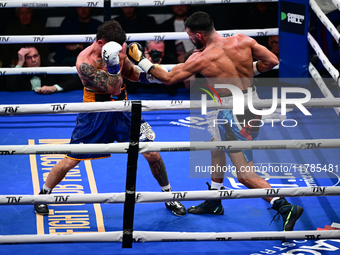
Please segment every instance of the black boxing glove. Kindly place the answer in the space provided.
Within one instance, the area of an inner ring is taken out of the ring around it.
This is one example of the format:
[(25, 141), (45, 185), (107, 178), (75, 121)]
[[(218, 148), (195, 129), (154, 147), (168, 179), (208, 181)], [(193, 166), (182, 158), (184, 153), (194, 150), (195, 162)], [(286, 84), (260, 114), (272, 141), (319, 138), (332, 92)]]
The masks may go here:
[(137, 65), (146, 72), (147, 72), (153, 67), (153, 63), (146, 58), (144, 54), (144, 51), (142, 47), (139, 43), (135, 42), (131, 43), (130, 43), (127, 48), (127, 53), (126, 53), (129, 59), (136, 65)]

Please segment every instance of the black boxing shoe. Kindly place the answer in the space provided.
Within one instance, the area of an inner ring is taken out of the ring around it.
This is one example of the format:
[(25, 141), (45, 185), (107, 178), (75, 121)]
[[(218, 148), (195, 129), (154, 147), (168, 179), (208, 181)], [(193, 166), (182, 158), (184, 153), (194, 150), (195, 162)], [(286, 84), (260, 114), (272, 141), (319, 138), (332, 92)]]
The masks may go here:
[(209, 214), (220, 215), (224, 215), (224, 209), (221, 203), (221, 200), (207, 200), (197, 206), (192, 206), (189, 208), (188, 209), (188, 213), (195, 214)]
[[(186, 214), (186, 210), (184, 206), (178, 201), (168, 201), (170, 202), (165, 202), (166, 209), (167, 207), (174, 215), (178, 216), (182, 216)], [(171, 187), (170, 189), (162, 190), (164, 192), (170, 192), (172, 191)]]
[[(35, 204), (34, 207), (35, 212), (40, 215), (47, 215), (49, 214), (49, 210), (47, 204)], [(51, 190), (49, 191), (42, 188), (40, 192), (39, 191), (39, 195), (43, 195), (50, 194), (51, 192)]]
[[(192, 206), (189, 208), (188, 209), (188, 213), (195, 214), (207, 214), (220, 215), (224, 215), (224, 209), (221, 202), (221, 199), (216, 199), (218, 200), (206, 200), (202, 203), (197, 206)], [(207, 181), (208, 189), (210, 190), (214, 190), (216, 189), (212, 189), (209, 183)]]
[(182, 216), (186, 214), (186, 210), (184, 206), (178, 201), (172, 201), (168, 202), (165, 202), (165, 206), (175, 215), (178, 216)]
[(293, 229), (297, 220), (299, 219), (302, 214), (304, 210), (302, 207), (288, 203), (285, 198), (282, 198), (275, 200), (272, 208), (268, 208), (271, 209), (275, 209), (278, 213), (276, 214), (271, 222), (274, 221), (278, 222), (280, 218), (276, 217), (280, 214), (282, 216), (283, 222), (283, 231), (293, 231)]
[(47, 204), (35, 204), (34, 207), (35, 212), (40, 215), (47, 215), (49, 214), (49, 210)]

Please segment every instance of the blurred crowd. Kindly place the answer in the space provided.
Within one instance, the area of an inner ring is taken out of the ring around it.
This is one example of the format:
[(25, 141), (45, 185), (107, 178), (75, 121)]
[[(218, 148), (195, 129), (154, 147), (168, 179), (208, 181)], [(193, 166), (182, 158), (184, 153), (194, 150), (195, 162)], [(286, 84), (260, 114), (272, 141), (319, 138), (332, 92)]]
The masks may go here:
[[(127, 33), (174, 32), (185, 32), (184, 22), (191, 13), (201, 10), (210, 14), (214, 21), (216, 30), (251, 29), (278, 28), (278, 3), (261, 2), (259, 3), (224, 4), (196, 5), (178, 5), (159, 7), (124, 7), (111, 9), (111, 17), (119, 22)], [(2, 36), (11, 35), (41, 35), (96, 34), (97, 28), (103, 21), (103, 9), (87, 7), (65, 8), (6, 8), (0, 9), (0, 32)], [(7, 67), (18, 68), (44, 66), (75, 66), (76, 58), (79, 53), (90, 44), (82, 43), (65, 44), (61, 43), (49, 44), (40, 43), (32, 44), (11, 44), (1, 43), (0, 48), (0, 67)], [(147, 55), (152, 62), (162, 64), (175, 64), (183, 62), (192, 52), (195, 46), (190, 40), (166, 40), (161, 42), (155, 41), (139, 42), (145, 49)], [(70, 79), (70, 75), (56, 80), (45, 77), (34, 76), (23, 79), (30, 81), (38, 77), (41, 81), (40, 87), (32, 86), (23, 86), (19, 78), (0, 76), (0, 90), (11, 91), (34, 90), (39, 93), (46, 94), (83, 88), (76, 75), (71, 76), (73, 85), (65, 87), (60, 80)], [(278, 37), (261, 36), (253, 38), (278, 55)], [(169, 95), (176, 94), (177, 87), (184, 87), (188, 88), (188, 84), (184, 82), (177, 86), (163, 87)], [(127, 84), (127, 90), (131, 93), (136, 93), (139, 87), (147, 85), (143, 84), (132, 86)], [(51, 88), (43, 89), (43, 85)]]

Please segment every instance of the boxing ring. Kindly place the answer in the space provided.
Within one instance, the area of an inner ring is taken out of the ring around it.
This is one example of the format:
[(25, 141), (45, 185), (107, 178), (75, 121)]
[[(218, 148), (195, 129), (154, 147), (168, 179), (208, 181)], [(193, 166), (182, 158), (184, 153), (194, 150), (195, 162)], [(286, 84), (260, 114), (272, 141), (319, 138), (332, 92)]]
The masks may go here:
[[(131, 95), (131, 101), (81, 104), (82, 92), (75, 91), (66, 93), (43, 96), (28, 92), (9, 93), (0, 91), (0, 127), (2, 131), (0, 151), (2, 165), (0, 202), (2, 219), (0, 225), (0, 254), (24, 252), (35, 254), (45, 253), (100, 254), (160, 254), (186, 253), (205, 254), (210, 253), (235, 254), (336, 254), (340, 247), (339, 203), (340, 179), (335, 168), (338, 163), (340, 141), (336, 135), (340, 125), (339, 112), (340, 102), (326, 86), (316, 68), (310, 65), (310, 72), (319, 88), (311, 88), (312, 99), (303, 105), (312, 112), (314, 118), (324, 118), (325, 125), (321, 126), (294, 109), (286, 115), (305, 123), (294, 130), (280, 126), (274, 129), (263, 125), (259, 141), (247, 142), (190, 142), (190, 131), (196, 123), (188, 122), (189, 109), (200, 108), (200, 102), (190, 102), (187, 95), (178, 95), (172, 98), (158, 96), (159, 102), (144, 100), (143, 96)], [(156, 132), (156, 142), (149, 144), (139, 144), (139, 152), (160, 151), (168, 171), (169, 179), (174, 191), (168, 194), (160, 192), (144, 159), (138, 160), (137, 183), (133, 232), (129, 234), (134, 245), (132, 250), (120, 249), (123, 238), (122, 226), (125, 197), (126, 157), (130, 143), (83, 145), (67, 145), (75, 120), (75, 113), (91, 111), (131, 111), (132, 101), (142, 101), (144, 118)], [(249, 190), (232, 178), (227, 178), (224, 183), (227, 189), (223, 191), (205, 191), (204, 180), (189, 176), (189, 160), (192, 152), (207, 153), (222, 146), (232, 149), (253, 149), (257, 161), (296, 167), (297, 171), (293, 174), (282, 176), (282, 180), (273, 175), (265, 175), (274, 189), (263, 189)], [(75, 153), (95, 153), (108, 152), (113, 153), (111, 158), (81, 163), (78, 169), (73, 169), (50, 196), (37, 195), (49, 169), (68, 151)], [(274, 194), (288, 197), (296, 204), (300, 204), (306, 209), (292, 233), (279, 231), (282, 222), (268, 226), (273, 215), (266, 211), (268, 205), (260, 199)], [(207, 198), (222, 198), (227, 213), (223, 216), (205, 215), (187, 215), (175, 218), (160, 202), (178, 200), (187, 208)], [(313, 38), (308, 34), (309, 42), (335, 81), (338, 82), (339, 73), (331, 64)], [(44, 36), (43, 42), (86, 42), (90, 36)], [(42, 202), (49, 204), (52, 211), (48, 217), (36, 216), (31, 205)], [(75, 67), (32, 68), (31, 72), (62, 73), (75, 73)], [(312, 169), (305, 166), (318, 163), (326, 169), (328, 178), (314, 178)], [(128, 34), (129, 41), (155, 39), (154, 34)], [(186, 38), (183, 33), (158, 33), (166, 39)], [(255, 107), (271, 107), (271, 100), (265, 99), (253, 103)], [(23, 42), (34, 37), (11, 37), (7, 43)], [(14, 69), (0, 68), (3, 75), (22, 74)], [(269, 88), (259, 88), (259, 96), (270, 97), (271, 92)], [(82, 6), (82, 1), (65, 1), (66, 6)], [(242, 31), (249, 36), (256, 36), (260, 30)], [(267, 35), (279, 33), (277, 29), (269, 29)], [(58, 1), (49, 1), (48, 6), (58, 6)], [(233, 34), (241, 31), (219, 31), (225, 34)], [(311, 7), (317, 12), (314, 1), (310, 1)], [(98, 3), (95, 7), (104, 7), (103, 1)], [(146, 0), (143, 5), (153, 5)], [(320, 90), (325, 97), (320, 99)], [(28, 186), (26, 180), (33, 180)], [(333, 30), (334, 36), (340, 36)]]

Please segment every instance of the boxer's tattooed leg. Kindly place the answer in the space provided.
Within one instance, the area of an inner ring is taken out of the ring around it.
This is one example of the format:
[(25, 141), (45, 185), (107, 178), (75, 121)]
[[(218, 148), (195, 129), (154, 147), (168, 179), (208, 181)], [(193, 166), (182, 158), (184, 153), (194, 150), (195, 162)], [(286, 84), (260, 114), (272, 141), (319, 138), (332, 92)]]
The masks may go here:
[(169, 183), (167, 174), (165, 166), (163, 161), (161, 157), (158, 161), (150, 163), (149, 161), (149, 164), (153, 175), (158, 182), (160, 186), (167, 186)]

